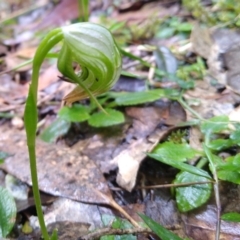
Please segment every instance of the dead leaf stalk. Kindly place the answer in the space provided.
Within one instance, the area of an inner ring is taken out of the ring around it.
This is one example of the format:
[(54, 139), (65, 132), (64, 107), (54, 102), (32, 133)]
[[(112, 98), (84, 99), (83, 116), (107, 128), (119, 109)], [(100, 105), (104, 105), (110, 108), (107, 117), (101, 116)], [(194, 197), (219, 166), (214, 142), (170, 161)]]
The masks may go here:
[(108, 228), (103, 228), (96, 231), (88, 234), (79, 238), (81, 240), (88, 240), (99, 239), (103, 236), (110, 235), (118, 235), (135, 234), (152, 234), (152, 232), (150, 229), (142, 228), (123, 229), (113, 229), (110, 227), (106, 227)]

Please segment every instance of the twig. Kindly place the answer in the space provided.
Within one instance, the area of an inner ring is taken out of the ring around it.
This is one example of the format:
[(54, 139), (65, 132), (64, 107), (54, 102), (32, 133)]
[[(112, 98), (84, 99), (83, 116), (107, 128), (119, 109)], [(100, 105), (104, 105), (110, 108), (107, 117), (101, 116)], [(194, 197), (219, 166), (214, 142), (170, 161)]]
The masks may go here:
[(15, 13), (10, 14), (9, 16), (5, 18), (0, 20), (0, 24), (2, 24), (12, 19), (16, 18), (20, 16), (28, 13), (33, 11), (37, 9), (48, 5), (48, 2), (44, 1), (39, 1), (39, 3), (37, 3), (32, 6), (24, 8), (14, 12)]
[(119, 205), (118, 205), (112, 197), (105, 194), (97, 190), (98, 189), (93, 189), (93, 191), (103, 198), (104, 199), (105, 199), (108, 204), (112, 207), (118, 211), (136, 228), (140, 228), (140, 226), (126, 211)]
[[(184, 187), (198, 184), (202, 184), (215, 183), (212, 181), (200, 181), (198, 182), (191, 182), (187, 183), (171, 184), (164, 184), (160, 185), (144, 186), (138, 187), (135, 189), (149, 189), (162, 188), (179, 187)], [(109, 189), (112, 189), (110, 190), (118, 191), (122, 191), (123, 189), (115, 187), (113, 187)]]
[(150, 229), (142, 228), (123, 229), (114, 229), (110, 227), (106, 227), (108, 228), (103, 228), (95, 231), (79, 238), (79, 240), (89, 240), (100, 239), (100, 237), (108, 235), (117, 235), (134, 234), (144, 233), (147, 234), (152, 234), (152, 232)]

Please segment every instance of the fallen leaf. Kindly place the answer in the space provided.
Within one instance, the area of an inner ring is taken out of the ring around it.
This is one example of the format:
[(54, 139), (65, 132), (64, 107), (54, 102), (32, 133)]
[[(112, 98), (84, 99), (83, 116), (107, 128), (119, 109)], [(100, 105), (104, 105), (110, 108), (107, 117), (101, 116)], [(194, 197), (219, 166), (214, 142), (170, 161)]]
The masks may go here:
[(230, 112), (229, 116), (229, 120), (231, 121), (240, 122), (240, 107), (238, 107), (234, 109)]
[[(58, 198), (53, 204), (47, 207), (45, 217), (44, 215), (45, 222), (47, 226), (54, 224), (56, 222), (67, 222), (78, 223), (87, 224), (92, 229), (98, 228), (104, 225), (101, 218), (102, 214), (106, 214), (113, 215), (112, 211), (109, 208), (92, 204), (84, 203), (65, 198)], [(32, 216), (30, 220), (31, 224), (34, 228), (39, 228), (38, 218)], [(77, 239), (81, 234), (77, 233), (80, 235), (71, 239)]]
[(100, 131), (87, 139), (80, 141), (72, 147), (85, 154), (96, 161), (95, 162), (103, 172), (107, 173), (111, 170), (118, 168), (117, 183), (126, 190), (131, 191), (134, 186), (138, 172), (139, 166), (146, 156), (146, 153), (152, 149), (165, 134), (165, 130), (158, 129), (157, 125), (167, 123), (169, 119), (169, 125), (182, 122), (185, 118), (185, 112), (180, 106), (170, 102), (158, 101), (155, 106), (143, 107), (128, 107), (126, 110), (126, 115), (131, 118), (132, 123), (130, 126), (129, 121), (123, 126), (114, 126), (110, 129)]
[[(186, 232), (188, 236), (195, 240), (214, 239), (215, 239), (216, 218), (216, 207), (212, 205), (208, 204), (204, 209), (190, 213), (186, 219), (185, 220), (185, 226)], [(232, 240), (239, 239), (240, 237), (240, 223), (233, 223), (222, 221), (221, 222), (221, 230), (220, 239), (225, 240)]]
[[(95, 189), (107, 196), (112, 197), (106, 182), (102, 174), (92, 160), (85, 155), (80, 155), (74, 150), (60, 146), (47, 144), (38, 140), (36, 153), (38, 161), (38, 170), (39, 188), (44, 192), (57, 196), (65, 197), (77, 201), (97, 203), (108, 203), (108, 200), (95, 193)], [(28, 156), (24, 132), (7, 130), (2, 125), (1, 128), (0, 149), (11, 154), (0, 166), (0, 168), (14, 176), (22, 181), (32, 185), (31, 181)]]

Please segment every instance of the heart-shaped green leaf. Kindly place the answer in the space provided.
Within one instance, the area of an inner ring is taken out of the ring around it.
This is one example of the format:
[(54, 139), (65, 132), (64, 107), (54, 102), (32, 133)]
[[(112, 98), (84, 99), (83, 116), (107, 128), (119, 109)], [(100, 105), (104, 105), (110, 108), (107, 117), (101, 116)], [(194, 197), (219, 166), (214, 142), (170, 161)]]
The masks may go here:
[(90, 116), (87, 110), (87, 108), (79, 104), (77, 104), (70, 107), (68, 107), (66, 106), (60, 109), (60, 111), (58, 113), (59, 117), (64, 120), (71, 122), (82, 122), (88, 119)]
[(106, 113), (102, 112), (99, 112), (94, 114), (90, 117), (88, 121), (89, 125), (93, 126), (94, 127), (106, 127), (114, 125), (123, 123), (125, 121), (124, 116), (121, 112), (113, 109), (105, 109)]
[[(176, 190), (176, 198), (178, 209), (182, 212), (186, 212), (196, 208), (202, 205), (209, 199), (211, 195), (212, 186), (209, 182), (204, 184), (197, 184), (189, 186), (183, 187), (177, 187)], [(178, 173), (174, 182), (176, 184), (182, 183), (199, 182), (204, 182), (209, 180), (210, 179), (200, 176), (187, 172), (180, 172), (179, 175)]]

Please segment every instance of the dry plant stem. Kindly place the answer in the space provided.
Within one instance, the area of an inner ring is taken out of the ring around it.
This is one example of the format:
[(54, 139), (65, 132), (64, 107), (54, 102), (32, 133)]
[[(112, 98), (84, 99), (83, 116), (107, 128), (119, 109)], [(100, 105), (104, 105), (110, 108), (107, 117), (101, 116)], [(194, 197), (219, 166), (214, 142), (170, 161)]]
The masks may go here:
[(5, 18), (0, 21), (0, 24), (2, 24), (10, 20), (18, 17), (22, 15), (26, 14), (39, 8), (43, 7), (49, 3), (45, 3), (45, 1), (41, 1), (37, 2), (36, 0), (36, 4), (35, 4), (32, 6), (24, 8), (14, 12), (15, 13), (9, 14), (11, 15)]
[(124, 229), (115, 229), (108, 227), (107, 228), (103, 228), (96, 231), (88, 234), (79, 238), (82, 240), (88, 240), (99, 239), (103, 236), (110, 235), (117, 235), (134, 234), (140, 234), (138, 233), (147, 234), (152, 234), (152, 231), (148, 229), (142, 228)]
[(191, 182), (187, 183), (171, 184), (158, 185), (148, 186), (140, 187), (137, 189), (152, 189), (163, 188), (178, 187), (184, 187), (198, 184), (202, 184), (215, 183), (212, 181), (203, 181), (199, 182)]
[(24, 63), (20, 64), (17, 66), (11, 69), (10, 69), (0, 72), (0, 76), (4, 74), (6, 74), (19, 69), (32, 63), (33, 59), (29, 59), (31, 60), (26, 60)]
[[(148, 186), (143, 186), (135, 188), (137, 189), (155, 189), (162, 188), (179, 187), (183, 187), (199, 184), (206, 184), (210, 183), (214, 184), (216, 182), (210, 181), (202, 181), (200, 182), (191, 182), (187, 183), (171, 184), (156, 185)], [(111, 190), (116, 191), (122, 191), (122, 189), (121, 188), (113, 187), (112, 186)]]
[[(5, 70), (5, 71), (0, 72), (0, 76), (4, 74), (9, 73), (13, 71), (15, 71), (22, 68), (23, 67), (28, 66), (26, 65), (32, 64), (33, 60), (33, 58), (31, 59), (29, 59), (22, 63), (18, 65), (17, 66), (10, 69)], [(46, 56), (46, 58), (57, 58), (58, 55), (55, 53), (48, 53)]]
[(117, 204), (111, 196), (110, 197), (97, 190), (92, 188), (93, 191), (101, 197), (106, 200), (107, 203), (112, 207), (118, 211), (128, 220), (129, 220), (130, 224), (131, 222), (133, 226), (137, 228), (141, 228), (137, 222), (124, 210), (121, 206)]
[(134, 227), (139, 228), (140, 228), (139, 224), (128, 214), (125, 210), (112, 199), (111, 198), (110, 205), (117, 210), (127, 219), (131, 222)]

